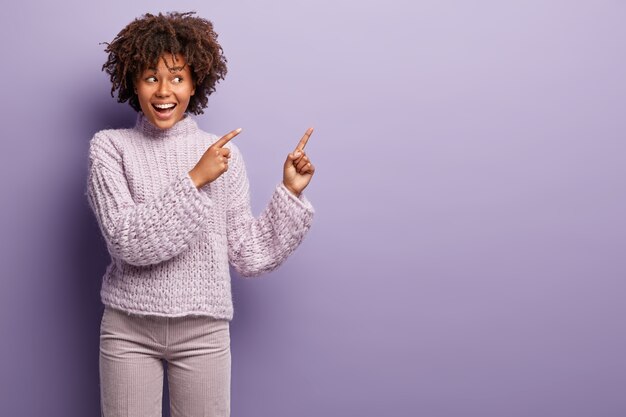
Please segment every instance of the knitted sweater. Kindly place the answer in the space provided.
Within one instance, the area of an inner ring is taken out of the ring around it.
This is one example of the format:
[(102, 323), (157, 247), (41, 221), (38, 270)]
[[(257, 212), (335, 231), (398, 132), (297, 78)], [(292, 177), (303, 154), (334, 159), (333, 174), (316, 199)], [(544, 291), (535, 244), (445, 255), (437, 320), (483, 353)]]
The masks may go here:
[(187, 315), (206, 315), (221, 319), (231, 320), (233, 316), (229, 263), (243, 276), (253, 276), (275, 269), (296, 249), (311, 225), (314, 208), (302, 193), (299, 198), (279, 183), (265, 209), (256, 219), (251, 213), (248, 180), (243, 159), (236, 145), (230, 142), (224, 146), (231, 150), (229, 169), (216, 180), (197, 189), (188, 174), (206, 150), (218, 138), (199, 129), (194, 119), (188, 115), (169, 129), (158, 129), (139, 111), (134, 128), (101, 130), (90, 140), (88, 177), (86, 195), (97, 220), (112, 260), (104, 274), (100, 293), (103, 304), (131, 313), (175, 317)]

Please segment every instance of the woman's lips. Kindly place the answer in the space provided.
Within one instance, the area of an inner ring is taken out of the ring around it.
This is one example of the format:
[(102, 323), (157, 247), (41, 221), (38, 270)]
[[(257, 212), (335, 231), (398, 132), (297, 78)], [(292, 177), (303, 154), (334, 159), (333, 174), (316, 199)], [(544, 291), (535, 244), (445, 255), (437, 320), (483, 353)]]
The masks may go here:
[(152, 104), (153, 109), (155, 110), (155, 114), (158, 119), (162, 120), (166, 120), (173, 115), (176, 105), (175, 103), (173, 107), (172, 107), (165, 109), (161, 109)]

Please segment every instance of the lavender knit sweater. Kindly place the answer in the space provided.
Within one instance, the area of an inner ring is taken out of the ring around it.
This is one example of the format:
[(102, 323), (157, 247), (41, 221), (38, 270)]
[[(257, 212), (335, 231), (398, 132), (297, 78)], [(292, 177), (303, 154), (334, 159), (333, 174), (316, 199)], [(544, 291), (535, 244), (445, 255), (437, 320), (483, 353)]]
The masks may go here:
[(96, 217), (111, 257), (102, 282), (101, 297), (103, 304), (131, 313), (174, 317), (188, 315), (204, 315), (230, 320), (233, 316), (229, 263), (243, 276), (254, 276), (278, 267), (298, 246), (311, 225), (314, 210), (305, 196), (296, 197), (280, 183), (276, 188), (268, 205), (257, 219), (251, 213), (248, 181), (243, 160), (238, 148), (231, 142), (224, 146), (231, 149), (229, 169), (216, 180), (197, 189), (188, 174), (206, 150), (218, 138), (199, 129), (192, 117), (188, 115), (169, 129), (162, 130), (153, 125), (139, 111), (135, 127), (131, 129), (103, 130), (95, 134), (90, 143), (89, 156), (89, 171), (86, 194)]

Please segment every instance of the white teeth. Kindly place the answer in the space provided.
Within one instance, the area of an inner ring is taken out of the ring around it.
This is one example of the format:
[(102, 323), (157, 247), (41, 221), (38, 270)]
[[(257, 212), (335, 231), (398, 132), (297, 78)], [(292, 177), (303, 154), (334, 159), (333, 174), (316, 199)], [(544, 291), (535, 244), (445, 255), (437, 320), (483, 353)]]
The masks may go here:
[(154, 104), (154, 106), (158, 108), (163, 109), (173, 108), (176, 105), (172, 103), (168, 103), (170, 104)]

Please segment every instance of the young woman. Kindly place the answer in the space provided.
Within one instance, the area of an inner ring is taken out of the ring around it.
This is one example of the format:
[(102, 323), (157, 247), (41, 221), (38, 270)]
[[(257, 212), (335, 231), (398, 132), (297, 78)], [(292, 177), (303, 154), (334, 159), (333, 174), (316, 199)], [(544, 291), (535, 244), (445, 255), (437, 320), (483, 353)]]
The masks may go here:
[(283, 179), (276, 187), (266, 208), (256, 219), (251, 215), (248, 181), (242, 156), (231, 140), (242, 131), (237, 129), (220, 138), (200, 130), (190, 114), (201, 114), (217, 82), (226, 76), (226, 60), (211, 23), (191, 13), (146, 14), (127, 25), (106, 48), (108, 59), (102, 68), (109, 74), (119, 102), (127, 102), (138, 112), (134, 128), (101, 130), (90, 141), (87, 195), (112, 258), (102, 280), (101, 299), (105, 306), (100, 329), (100, 377), (102, 414), (107, 417), (153, 417), (162, 415), (163, 360), (167, 364), (171, 417), (229, 416), (230, 412), (230, 372), (231, 368), (229, 322), (233, 316), (229, 263), (243, 276), (254, 276), (278, 267), (300, 243), (310, 227), (314, 209), (302, 193), (316, 170), (303, 150), (313, 130), (309, 128), (283, 165)]

